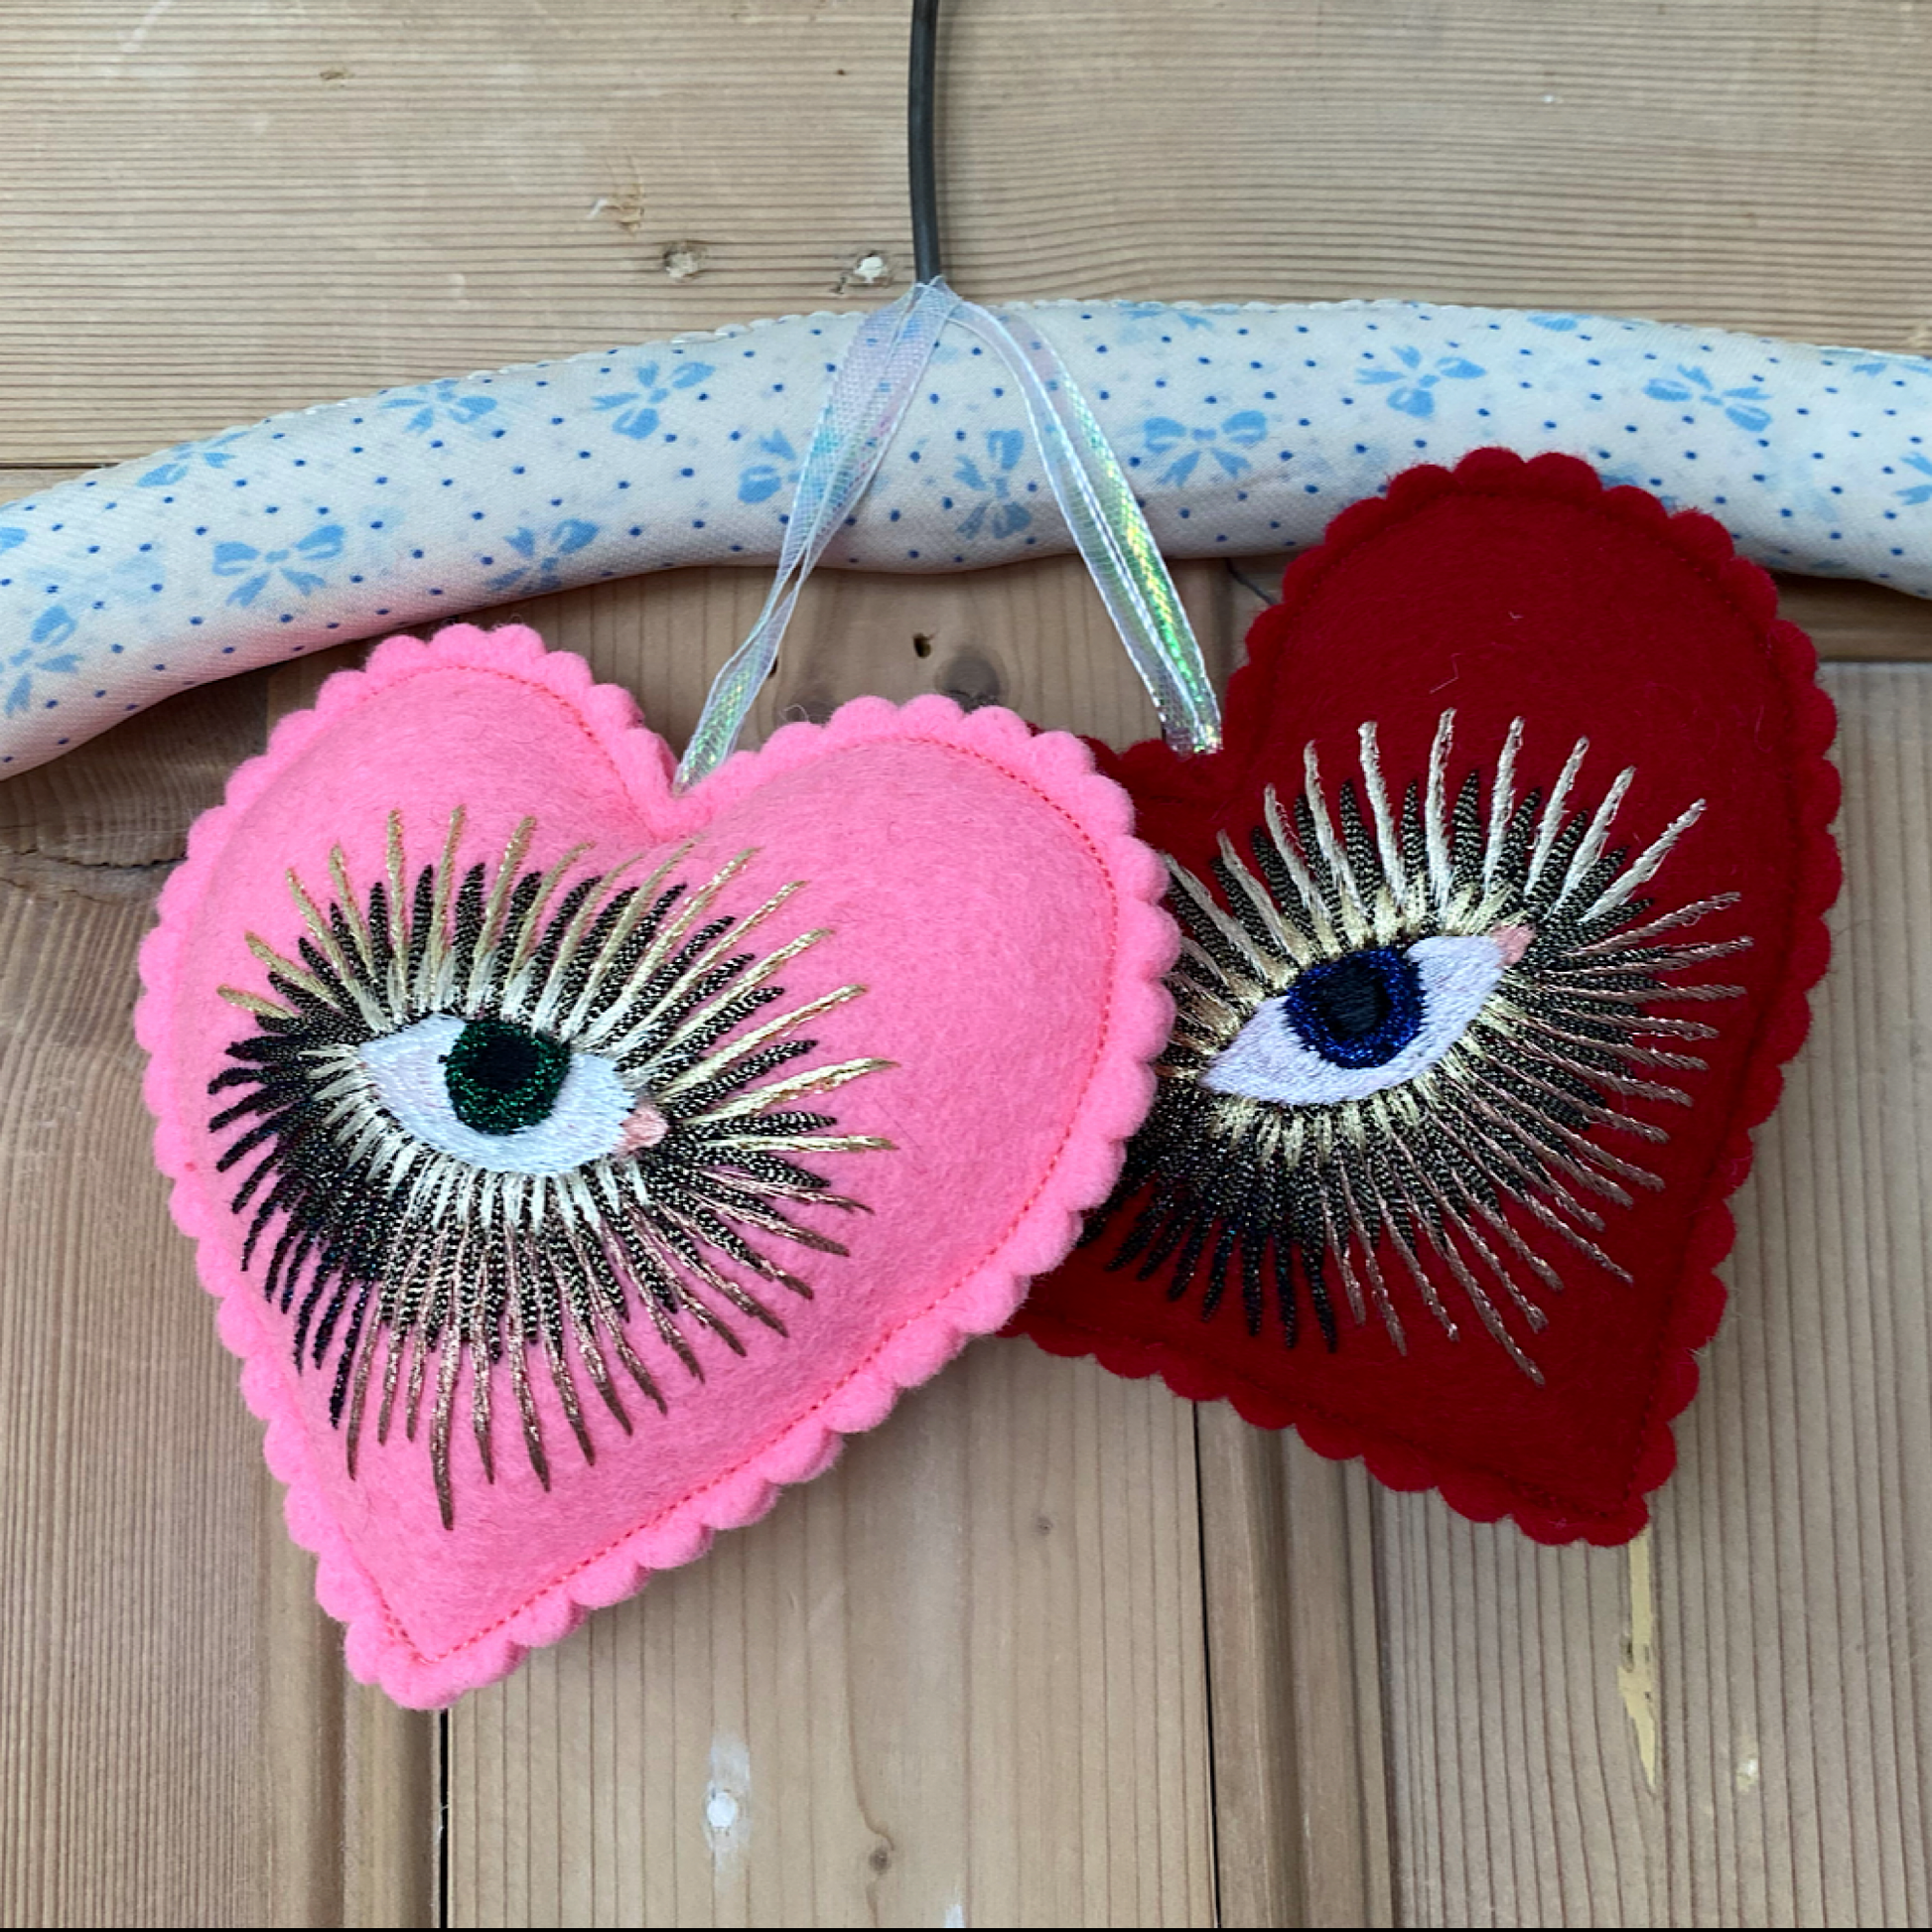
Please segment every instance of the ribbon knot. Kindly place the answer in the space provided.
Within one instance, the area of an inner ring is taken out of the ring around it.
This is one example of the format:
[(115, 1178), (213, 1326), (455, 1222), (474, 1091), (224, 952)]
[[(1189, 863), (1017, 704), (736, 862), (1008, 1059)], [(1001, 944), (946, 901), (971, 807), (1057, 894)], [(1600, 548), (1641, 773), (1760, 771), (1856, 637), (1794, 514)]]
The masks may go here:
[[(746, 717), (772, 665), (803, 581), (869, 486), (945, 327), (956, 325), (994, 350), (1016, 378), (1056, 504), (1160, 716), (1167, 743), (1184, 754), (1211, 751), (1220, 745), (1218, 710), (1200, 649), (1126, 475), (1056, 350), (1031, 327), (1018, 334), (1000, 314), (965, 300), (939, 279), (917, 283), (895, 303), (864, 318), (835, 371), (799, 474), (773, 585), (756, 623), (715, 681), (676, 776), (680, 791), (714, 769), (735, 747)], [(1239, 441), (1239, 426), (1232, 418), (1222, 430)]]

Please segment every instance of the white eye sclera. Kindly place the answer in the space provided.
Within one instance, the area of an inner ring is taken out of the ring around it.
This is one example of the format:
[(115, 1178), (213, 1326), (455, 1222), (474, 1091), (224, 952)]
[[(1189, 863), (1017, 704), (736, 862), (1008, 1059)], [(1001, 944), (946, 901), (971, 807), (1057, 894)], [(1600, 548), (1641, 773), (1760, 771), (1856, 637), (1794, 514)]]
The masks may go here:
[(638, 1106), (612, 1061), (499, 1022), (434, 1014), (364, 1044), (358, 1053), (382, 1104), (405, 1131), (429, 1147), (483, 1170), (533, 1174), (562, 1173), (642, 1142), (630, 1117)]
[(1331, 1104), (1372, 1094), (1409, 1081), (1444, 1057), (1473, 1022), (1509, 966), (1521, 957), (1532, 936), (1525, 928), (1506, 926), (1486, 935), (1425, 938), (1405, 949), (1367, 948), (1305, 969), (1282, 995), (1263, 1001), (1232, 1042), (1201, 1073), (1201, 1084), (1212, 1090), (1288, 1105)]

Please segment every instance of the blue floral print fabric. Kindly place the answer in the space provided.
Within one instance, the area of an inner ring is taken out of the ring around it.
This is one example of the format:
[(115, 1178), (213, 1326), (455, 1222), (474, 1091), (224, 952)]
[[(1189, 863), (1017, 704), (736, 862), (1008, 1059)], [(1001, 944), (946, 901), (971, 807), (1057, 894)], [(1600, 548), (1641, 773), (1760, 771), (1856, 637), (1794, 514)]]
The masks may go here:
[[(180, 689), (257, 665), (536, 594), (682, 564), (775, 560), (803, 449), (856, 318), (819, 314), (387, 391), (227, 431), (0, 506), (0, 769), (23, 770)], [(1385, 301), (1293, 307), (1067, 301), (1015, 307), (1058, 348), (1134, 482), (1159, 544), (1170, 557), (1287, 554), (1316, 539), (1331, 514), (1407, 468), (1490, 446), (1575, 453), (1608, 476), (1719, 516), (1747, 555), (1779, 569), (1860, 577), (1932, 596), (1932, 361), (1646, 322)], [(887, 571), (973, 568), (1069, 548), (1010, 374), (964, 332), (948, 330), (877, 478), (825, 562)]]

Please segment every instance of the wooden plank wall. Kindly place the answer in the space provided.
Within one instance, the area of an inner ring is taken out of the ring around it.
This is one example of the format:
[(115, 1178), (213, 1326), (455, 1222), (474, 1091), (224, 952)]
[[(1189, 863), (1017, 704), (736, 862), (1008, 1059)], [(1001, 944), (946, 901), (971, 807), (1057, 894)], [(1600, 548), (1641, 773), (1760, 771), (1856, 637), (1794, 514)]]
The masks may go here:
[[(128, 1013), (135, 946), (190, 819), (327, 665), (249, 676), (178, 700), (0, 791), (0, 1913), (6, 1924), (1926, 1923), (1932, 1596), (1932, 610), (1864, 587), (1791, 584), (1788, 607), (1837, 661), (1848, 882), (1817, 1024), (1740, 1203), (1733, 1299), (1652, 1532), (1624, 1552), (1544, 1551), (1171, 1397), (1012, 1343), (981, 1343), (809, 1489), (442, 1720), (404, 1715), (345, 1680), (148, 1159)], [(904, 270), (901, 0), (12, 0), (0, 25), (0, 494), (279, 408), (396, 381), (839, 301), (865, 253)], [(1932, 349), (1932, 5), (1912, 0), (1116, 0), (1112, 5), (951, 0), (942, 118), (953, 272), (968, 292), (1295, 299), (1381, 293), (1690, 317), (1887, 348)], [(1053, 561), (976, 577), (816, 582), (759, 727), (861, 693), (947, 689), (1124, 743), (1152, 725), (1074, 564)], [(756, 573), (701, 570), (548, 599), (519, 613), (638, 694), (674, 740), (762, 595)], [(1268, 567), (1181, 573), (1195, 619), (1226, 668)]]

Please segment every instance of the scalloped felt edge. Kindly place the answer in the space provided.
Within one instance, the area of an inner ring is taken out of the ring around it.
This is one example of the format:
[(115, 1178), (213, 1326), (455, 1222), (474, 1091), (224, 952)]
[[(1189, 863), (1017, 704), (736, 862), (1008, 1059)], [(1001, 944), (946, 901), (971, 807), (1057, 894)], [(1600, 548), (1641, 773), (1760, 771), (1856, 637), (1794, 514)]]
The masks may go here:
[[(1506, 450), (1482, 450), (1449, 469), (1422, 466), (1394, 479), (1385, 495), (1356, 503), (1333, 518), (1321, 544), (1289, 565), (1279, 603), (1259, 616), (1248, 633), (1249, 658), (1230, 680), (1226, 710), (1230, 753), (1239, 747), (1246, 687), (1268, 676), (1295, 615), (1335, 561), (1398, 518), (1450, 491), (1552, 497), (1597, 508), (1664, 542), (1692, 563), (1741, 616), (1758, 627), (1788, 697), (1796, 874), (1786, 966), (1745, 1063), (1732, 1130), (1715, 1161), (1693, 1216), (1685, 1260), (1659, 1334), (1650, 1405), (1643, 1421), (1624, 1498), (1614, 1510), (1587, 1515), (1554, 1496), (1526, 1503), (1519, 1485), (1391, 1432), (1372, 1430), (1226, 1374), (1172, 1345), (1109, 1337), (1029, 1305), (1009, 1327), (1056, 1356), (1090, 1356), (1113, 1372), (1135, 1380), (1158, 1375), (1184, 1400), (1227, 1400), (1246, 1421), (1266, 1429), (1295, 1428), (1311, 1449), (1333, 1460), (1361, 1459), (1377, 1479), (1394, 1490), (1437, 1489), (1451, 1508), (1478, 1523), (1510, 1518), (1535, 1542), (1619, 1545), (1649, 1522), (1647, 1498), (1676, 1467), (1673, 1423), (1699, 1387), (1697, 1351), (1714, 1337), (1727, 1295), (1717, 1269), (1732, 1248), (1735, 1227), (1727, 1200), (1751, 1171), (1751, 1132), (1773, 1111), (1782, 1088), (1782, 1067), (1802, 1045), (1810, 1025), (1809, 993), (1828, 967), (1832, 942), (1823, 916), (1838, 897), (1843, 869), (1831, 825), (1839, 807), (1841, 776), (1826, 755), (1836, 733), (1836, 707), (1815, 681), (1817, 652), (1804, 630), (1777, 616), (1776, 588), (1762, 568), (1738, 556), (1722, 524), (1699, 510), (1670, 511), (1641, 488), (1605, 485), (1587, 462), (1555, 452), (1526, 460)], [(1173, 769), (1151, 765), (1139, 745), (1116, 760), (1132, 776), (1160, 774), (1173, 794)]]
[[(788, 724), (759, 751), (738, 754), (681, 799), (670, 796), (673, 758), (622, 688), (597, 684), (583, 658), (550, 650), (527, 627), (455, 625), (428, 641), (397, 635), (378, 645), (363, 668), (335, 674), (310, 709), (281, 719), (262, 754), (234, 771), (222, 803), (198, 819), (142, 949), (134, 1033), (149, 1056), (143, 1091), (157, 1122), (154, 1145), (177, 1224), (197, 1243), (202, 1281), (220, 1302), (220, 1338), (242, 1360), (242, 1396), (265, 1426), (265, 1459), (285, 1488), (290, 1534), (318, 1557), (317, 1597), (345, 1625), (349, 1670), (407, 1707), (434, 1708), (510, 1671), (528, 1649), (562, 1639), (586, 1613), (634, 1592), (651, 1573), (701, 1556), (716, 1531), (749, 1525), (770, 1508), (781, 1485), (807, 1480), (833, 1461), (843, 1436), (876, 1426), (902, 1391), (928, 1378), (972, 1337), (997, 1330), (1015, 1311), (1029, 1278), (1053, 1266), (1076, 1239), (1085, 1211), (1107, 1195), (1155, 1086), (1152, 1065), (1173, 1021), (1163, 977), (1177, 951), (1160, 860), (1132, 835), (1133, 806), (1122, 787), (1096, 770), (1089, 748), (1067, 733), (1039, 733), (998, 707), (966, 713), (946, 697), (924, 696), (902, 707), (872, 697), (845, 704), (825, 725)], [(306, 1432), (258, 1296), (213, 1241), (228, 1216), (193, 1169), (190, 1140), (166, 1109), (175, 1084), (169, 1010), (186, 935), (237, 820), (318, 736), (375, 693), (428, 670), (495, 671), (562, 700), (611, 759), (625, 786), (673, 842), (775, 775), (856, 744), (912, 739), (957, 748), (1000, 768), (1067, 815), (1084, 833), (1112, 889), (1117, 912), (1105, 1007), (1093, 1063), (1053, 1161), (1033, 1194), (978, 1264), (884, 1337), (829, 1395), (778, 1427), (732, 1468), (564, 1572), (495, 1624), (435, 1657), (411, 1644), (320, 1496)]]

